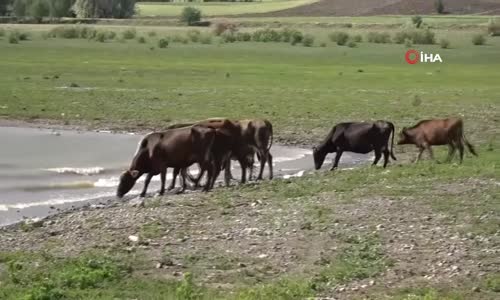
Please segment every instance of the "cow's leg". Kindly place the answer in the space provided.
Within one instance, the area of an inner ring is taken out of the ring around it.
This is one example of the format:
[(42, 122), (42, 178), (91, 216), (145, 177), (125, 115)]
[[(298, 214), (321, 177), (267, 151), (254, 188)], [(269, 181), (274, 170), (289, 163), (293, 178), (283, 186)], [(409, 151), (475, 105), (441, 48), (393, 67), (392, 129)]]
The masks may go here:
[(331, 170), (330, 168), (331, 171), (335, 170), (338, 166), (338, 164), (340, 160), (341, 156), (343, 152), (343, 151), (338, 150), (340, 151), (335, 152), (337, 153), (336, 154)]
[(422, 155), (425, 149), (425, 148), (420, 146), (419, 149), (419, 153), (415, 161), (415, 163), (418, 163), (421, 158)]
[(265, 153), (261, 153), (258, 157), (259, 157), (260, 165), (259, 176), (258, 174), (257, 180), (262, 180), (264, 168), (265, 168), (265, 164), (267, 159), (267, 155)]
[(182, 181), (181, 190), (177, 193), (181, 193), (185, 192), (187, 185), (186, 172), (187, 172), (186, 168), (185, 168), (180, 171), (181, 175), (181, 179)]
[(429, 155), (431, 159), (431, 160), (435, 160), (431, 146), (427, 144), (426, 147), (429, 153)]
[(150, 182), (153, 176), (152, 173), (148, 173), (144, 183), (144, 186), (142, 191), (140, 195), (140, 197), (145, 197), (146, 195), (147, 189)]
[(161, 187), (159, 193), (161, 195), (163, 195), (165, 191), (165, 186), (166, 178), (167, 168), (163, 169), (165, 170), (162, 170), (160, 175), (161, 181)]
[(383, 151), (384, 159), (384, 164), (383, 166), (385, 169), (389, 161), (389, 158), (390, 152), (386, 147)]
[(215, 185), (216, 180), (218, 177), (221, 171), (222, 166), (222, 162), (218, 161), (217, 161), (213, 163), (211, 167), (213, 169), (209, 187), (211, 189), (213, 189)]
[(174, 189), (177, 176), (178, 176), (180, 169), (178, 168), (174, 168), (173, 175), (173, 179), (172, 177), (171, 183), (167, 189), (169, 191), (173, 189)]
[(449, 152), (448, 150), (448, 155), (445, 161), (447, 163), (451, 162), (454, 156), (456, 149), (456, 148), (453, 142), (451, 140), (449, 144), (448, 143)]
[(269, 178), (270, 180), (273, 179), (273, 158), (270, 152), (268, 152), (267, 155), (268, 156), (267, 161), (269, 169)]
[(244, 160), (240, 160), (239, 162), (241, 167), (241, 184), (247, 183), (246, 182), (246, 170), (247, 172), (246, 164)]
[[(230, 185), (231, 178), (232, 179), (234, 179), (231, 173), (231, 158), (228, 158), (224, 163), (224, 170), (225, 168), (224, 176), (225, 184), (228, 188)], [(220, 170), (220, 165), (219, 168)]]
[(376, 149), (374, 150), (375, 154), (375, 158), (372, 165), (375, 165), (373, 166), (377, 165), (377, 164), (379, 161), (381, 157), (381, 153), (380, 149)]
[(460, 160), (460, 165), (463, 161), (464, 151), (464, 146), (461, 140), (457, 142), (458, 150), (459, 150)]

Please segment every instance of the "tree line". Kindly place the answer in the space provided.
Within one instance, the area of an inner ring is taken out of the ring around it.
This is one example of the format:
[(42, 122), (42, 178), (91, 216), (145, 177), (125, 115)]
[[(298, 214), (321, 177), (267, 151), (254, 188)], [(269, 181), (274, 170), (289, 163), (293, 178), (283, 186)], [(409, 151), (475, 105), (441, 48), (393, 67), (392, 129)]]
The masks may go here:
[(56, 18), (63, 17), (94, 18), (131, 18), (135, 13), (135, 6), (136, 0), (0, 0), (0, 15), (5, 16), (7, 15), (19, 17), (30, 17), (35, 18), (52, 17)]

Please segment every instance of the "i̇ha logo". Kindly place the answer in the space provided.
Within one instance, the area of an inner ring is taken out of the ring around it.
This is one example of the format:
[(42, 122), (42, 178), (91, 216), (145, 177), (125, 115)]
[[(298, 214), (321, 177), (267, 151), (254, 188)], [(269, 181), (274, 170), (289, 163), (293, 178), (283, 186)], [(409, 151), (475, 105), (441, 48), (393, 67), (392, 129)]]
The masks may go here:
[(426, 63), (433, 63), (438, 62), (442, 63), (443, 62), (439, 54), (430, 54), (419, 51), (412, 49), (411, 49), (407, 51), (405, 55), (405, 59), (408, 64), (415, 64), (419, 62)]

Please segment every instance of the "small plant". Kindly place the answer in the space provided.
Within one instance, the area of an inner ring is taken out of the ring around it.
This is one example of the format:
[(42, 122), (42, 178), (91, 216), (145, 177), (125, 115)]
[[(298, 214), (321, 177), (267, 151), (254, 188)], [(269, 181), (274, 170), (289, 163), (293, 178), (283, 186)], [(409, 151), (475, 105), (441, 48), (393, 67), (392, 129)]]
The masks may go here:
[(343, 32), (334, 32), (329, 35), (330, 40), (337, 43), (337, 45), (345, 45), (349, 39), (349, 35), (347, 33)]
[(107, 39), (111, 40), (115, 39), (117, 35), (116, 32), (112, 31), (108, 31), (106, 32), (107, 36)]
[(199, 40), (201, 44), (211, 44), (212, 42), (212, 36), (209, 34), (203, 34), (201, 35)]
[(421, 16), (420, 16), (417, 15), (412, 17), (412, 22), (416, 28), (420, 28), (422, 24), (423, 20)]
[(449, 40), (443, 38), (443, 39), (440, 40), (440, 47), (443, 49), (449, 49), (450, 45), (450, 44)]
[(391, 41), (390, 35), (387, 33), (373, 32), (369, 32), (367, 36), (367, 41), (371, 43), (390, 43)]
[(107, 33), (103, 31), (99, 31), (95, 37), (95, 40), (99, 42), (105, 42), (107, 38)]
[(292, 45), (295, 45), (302, 42), (304, 36), (303, 35), (300, 31), (294, 31), (291, 35), (290, 41)]
[(169, 44), (169, 43), (168, 39), (164, 38), (161, 38), (158, 42), (158, 48), (167, 48)]
[(199, 41), (201, 35), (200, 31), (195, 29), (196, 30), (190, 30), (187, 32), (187, 36), (190, 41), (195, 43)]
[(486, 42), (486, 38), (481, 34), (477, 34), (472, 37), (472, 41), (473, 45), (484, 45)]
[(354, 35), (352, 38), (353, 41), (357, 43), (359, 43), (363, 41), (362, 35), (358, 34), (359, 35)]
[(247, 42), (251, 40), (252, 39), (252, 35), (250, 33), (246, 32), (237, 32), (236, 34), (236, 38), (238, 41)]
[(313, 35), (309, 34), (305, 34), (303, 38), (302, 43), (304, 47), (312, 47), (314, 43), (314, 39), (315, 39)]
[(232, 33), (233, 32), (225, 31), (221, 36), (221, 38), (222, 42), (227, 43), (232, 43), (237, 41), (236, 34)]
[(192, 24), (201, 20), (201, 11), (198, 9), (197, 8), (189, 6), (184, 8), (181, 14), (181, 21), (187, 24), (188, 25), (192, 25)]
[(154, 31), (149, 31), (148, 34), (149, 37), (154, 37), (158, 34)]
[(353, 48), (357, 47), (357, 43), (355, 41), (351, 40), (347, 43), (347, 45), (349, 48)]
[(0, 29), (0, 37), (1, 37), (5, 36), (6, 32), (5, 33), (5, 29), (1, 28)]
[(135, 38), (137, 34), (137, 33), (135, 28), (129, 28), (122, 32), (122, 37), (126, 40), (130, 40)]
[(142, 44), (146, 43), (146, 38), (143, 36), (141, 36), (137, 39), (138, 43)]
[(218, 22), (214, 24), (214, 28), (213, 31), (216, 36), (220, 36), (223, 33), (227, 31), (235, 32), (237, 30), (235, 24), (227, 22)]
[(19, 38), (16, 32), (10, 32), (9, 36), (8, 37), (8, 42), (11, 44), (18, 44), (19, 42)]
[(413, 44), (435, 44), (435, 36), (434, 32), (433, 32), (428, 29), (424, 30), (407, 30), (401, 31), (396, 33), (393, 39), (395, 43), (399, 44), (403, 44), (408, 39), (412, 40)]
[(325, 47), (328, 45), (324, 42), (323, 41), (320, 45), (320, 47)]
[(404, 44), (406, 48), (410, 48), (414, 45), (413, 44), (412, 40), (407, 38), (407, 40), (406, 38)]

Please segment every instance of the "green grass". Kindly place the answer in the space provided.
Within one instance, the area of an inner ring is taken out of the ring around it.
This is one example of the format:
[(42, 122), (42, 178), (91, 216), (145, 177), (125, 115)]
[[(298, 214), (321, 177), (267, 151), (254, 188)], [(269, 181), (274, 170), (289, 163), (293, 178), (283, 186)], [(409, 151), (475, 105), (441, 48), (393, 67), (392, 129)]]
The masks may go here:
[(196, 3), (138, 3), (137, 7), (139, 11), (138, 15), (141, 17), (160, 16), (180, 16), (183, 8), (189, 6), (199, 8), (202, 12), (202, 16), (236, 15), (251, 13), (263, 13), (286, 9), (311, 3), (318, 1), (316, 0), (282, 0), (280, 1), (244, 2), (218, 2)]

